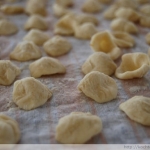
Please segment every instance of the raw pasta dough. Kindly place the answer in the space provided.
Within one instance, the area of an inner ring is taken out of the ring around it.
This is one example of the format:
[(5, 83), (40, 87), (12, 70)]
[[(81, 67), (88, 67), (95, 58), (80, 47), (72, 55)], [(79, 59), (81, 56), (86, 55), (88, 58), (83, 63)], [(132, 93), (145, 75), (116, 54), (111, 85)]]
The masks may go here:
[(102, 123), (101, 119), (97, 116), (93, 115), (90, 113), (76, 112), (72, 112), (72, 113), (60, 119), (56, 128), (56, 137), (55, 135), (56, 140), (60, 142), (60, 143), (69, 144), (82, 144), (86, 142), (92, 138), (94, 136), (101, 132), (102, 128)]
[(29, 110), (34, 109), (45, 104), (50, 97), (51, 99), (52, 93), (48, 87), (32, 77), (28, 77), (17, 81), (14, 83), (13, 94), (13, 102), (20, 108), (25, 110)]
[(116, 98), (117, 96), (118, 89), (115, 80), (107, 75), (104, 74), (97, 71), (93, 71), (89, 73), (80, 81), (80, 82), (78, 86), (78, 90), (82, 91), (86, 96), (91, 98), (97, 102), (100, 103), (104, 103), (112, 100)]
[(0, 144), (14, 144), (18, 143), (18, 142), (20, 139), (20, 130), (17, 122), (13, 119), (9, 117), (2, 114), (0, 114)]
[(21, 72), (19, 68), (14, 65), (12, 65), (14, 64), (10, 62), (12, 61), (6, 60), (0, 60), (0, 84), (3, 85), (11, 85), (17, 76), (20, 75)]

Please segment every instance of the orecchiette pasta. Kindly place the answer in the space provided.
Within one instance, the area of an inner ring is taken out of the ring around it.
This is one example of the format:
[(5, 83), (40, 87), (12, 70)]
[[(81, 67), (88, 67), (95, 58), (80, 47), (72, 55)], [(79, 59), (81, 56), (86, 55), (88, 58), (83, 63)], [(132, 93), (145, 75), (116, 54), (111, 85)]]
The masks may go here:
[(30, 17), (29, 18), (25, 24), (24, 27), (25, 30), (36, 29), (43, 30), (47, 30), (48, 29), (48, 25), (44, 18), (38, 15), (33, 15)]
[(10, 53), (10, 58), (15, 60), (22, 61), (27, 61), (40, 58), (42, 55), (42, 54), (39, 48), (32, 42), (26, 41), (24, 41), (18, 44), (17, 45), (14, 50)]
[(120, 8), (115, 12), (115, 16), (118, 18), (123, 18), (128, 20), (131, 21), (135, 22), (139, 20), (140, 17), (138, 13), (134, 10), (130, 8), (126, 8), (122, 7)]
[(113, 37), (113, 40), (117, 46), (124, 48), (129, 48), (134, 46), (135, 42), (133, 37), (129, 34), (125, 32), (117, 31), (112, 33)]
[(18, 30), (18, 29), (16, 25), (7, 20), (3, 19), (1, 20), (0, 21), (0, 35), (9, 35), (14, 34), (19, 31)]
[(94, 34), (98, 32), (98, 31), (93, 23), (85, 23), (81, 25), (75, 24), (74, 27), (75, 37), (81, 39), (91, 39), (91, 38)]
[(98, 71), (103, 73), (107, 75), (112, 75), (115, 71), (117, 67), (113, 60), (106, 54), (102, 52), (96, 52), (94, 53), (90, 56), (89, 57), (85, 62), (82, 67), (82, 71), (84, 74), (88, 74), (90, 72), (94, 71)]
[(4, 13), (7, 14), (19, 14), (24, 12), (24, 8), (18, 5), (12, 5), (4, 4), (6, 5), (1, 6), (0, 10)]
[(136, 53), (131, 53), (125, 54), (122, 56), (122, 60), (121, 64), (116, 70), (115, 74), (117, 78), (122, 79), (127, 79), (140, 78), (144, 76), (149, 70), (150, 61), (148, 55), (147, 55), (143, 53), (138, 52)]
[(98, 19), (93, 15), (86, 14), (82, 14), (78, 15), (77, 13), (76, 18), (76, 22), (80, 25), (86, 23), (93, 23), (94, 25), (98, 25)]
[(111, 23), (111, 29), (114, 31), (122, 31), (135, 34), (136, 32), (137, 34), (138, 30), (134, 23), (131, 22), (125, 19), (121, 18), (116, 18), (118, 19), (114, 19)]
[(150, 17), (148, 16), (141, 16), (140, 19), (140, 24), (141, 26), (150, 28)]
[(53, 5), (53, 12), (56, 17), (61, 17), (71, 12), (71, 10), (70, 12), (67, 8), (60, 5), (56, 3)]
[(28, 77), (17, 81), (14, 83), (13, 94), (13, 102), (20, 108), (25, 110), (29, 110), (34, 109), (45, 104), (48, 99), (52, 96), (52, 93), (48, 87), (32, 77)]
[(133, 97), (120, 105), (119, 108), (126, 113), (127, 116), (131, 119), (143, 125), (150, 126), (150, 98), (142, 96), (135, 96)]
[(9, 117), (2, 114), (0, 114), (0, 144), (14, 144), (18, 143), (18, 142), (20, 139), (20, 131), (18, 123), (13, 119)]
[(141, 6), (140, 11), (142, 14), (149, 16), (150, 14), (150, 4), (146, 4), (146, 5)]
[(102, 31), (104, 32), (100, 32), (94, 35), (91, 40), (90, 44), (93, 50), (96, 51), (100, 51), (106, 53), (114, 60), (118, 58), (121, 54), (121, 50), (117, 47), (113, 40), (112, 35), (107, 31)]
[(63, 17), (56, 23), (54, 31), (55, 34), (68, 35), (73, 35), (74, 33), (73, 25), (75, 20), (75, 14), (71, 13), (68, 14)]
[(25, 12), (30, 15), (37, 14), (42, 16), (46, 16), (47, 14), (46, 8), (45, 5), (45, 1), (43, 1), (43, 0), (39, 2), (38, 0), (28, 0), (26, 5)]
[(83, 92), (86, 96), (92, 98), (94, 100), (99, 103), (104, 103), (112, 100), (116, 98), (117, 96), (118, 89), (115, 80), (107, 75), (104, 74), (97, 71), (93, 71), (89, 73), (79, 82), (78, 89)]
[(20, 69), (11, 63), (11, 61), (7, 60), (0, 60), (0, 84), (3, 85), (8, 85), (12, 84), (16, 77), (21, 73)]
[(117, 10), (117, 9), (120, 7), (116, 5), (112, 5), (107, 9), (106, 10), (103, 15), (105, 19), (114, 19), (116, 17), (115, 14)]
[(44, 49), (46, 52), (48, 54), (55, 57), (56, 56), (60, 56), (67, 53), (71, 50), (72, 47), (70, 43), (64, 38), (60, 36), (56, 36), (46, 42), (45, 44), (44, 42)]
[(133, 1), (129, 0), (119, 0), (115, 2), (115, 6), (116, 5), (120, 7), (125, 7), (129, 8), (136, 9), (138, 8), (138, 4), (136, 0), (131, 0)]
[(55, 136), (56, 140), (60, 142), (60, 143), (69, 144), (82, 144), (86, 142), (92, 138), (94, 136), (101, 132), (102, 128), (102, 123), (101, 119), (97, 116), (93, 115), (90, 113), (76, 112), (72, 112), (72, 113), (60, 119), (56, 128), (56, 134)]
[(33, 29), (29, 31), (27, 35), (23, 38), (25, 41), (31, 41), (37, 45), (42, 46), (49, 38), (49, 36), (45, 33), (41, 31), (36, 29)]
[(84, 12), (91, 13), (96, 13), (101, 11), (102, 7), (98, 1), (96, 0), (92, 1), (94, 0), (86, 0), (82, 7), (82, 9)]
[(73, 5), (73, 0), (56, 0), (56, 3), (64, 7), (68, 7)]
[(42, 57), (42, 58), (30, 64), (29, 67), (32, 78), (33, 77), (37, 78), (42, 76), (43, 75), (49, 75), (61, 73), (65, 73), (66, 72), (66, 68), (56, 59), (49, 57)]

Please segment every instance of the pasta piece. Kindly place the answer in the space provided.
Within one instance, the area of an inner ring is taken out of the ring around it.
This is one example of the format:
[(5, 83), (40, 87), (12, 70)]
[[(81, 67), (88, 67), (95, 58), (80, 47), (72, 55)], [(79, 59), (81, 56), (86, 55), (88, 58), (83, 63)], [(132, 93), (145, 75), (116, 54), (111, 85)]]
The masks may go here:
[(120, 7), (124, 7), (128, 8), (137, 9), (138, 8), (138, 4), (136, 0), (131, 0), (133, 1), (129, 0), (119, 0), (114, 3), (114, 4)]
[(82, 7), (82, 11), (89, 13), (97, 13), (101, 11), (102, 10), (102, 6), (100, 4), (97, 0), (86, 0)]
[(24, 13), (24, 8), (22, 6), (16, 5), (12, 5), (4, 4), (6, 5), (2, 5), (0, 9), (3, 13), (12, 15), (15, 14), (19, 14)]
[(8, 60), (0, 60), (0, 84), (3, 85), (11, 85), (17, 76), (20, 75), (21, 72), (19, 68), (14, 65)]
[(38, 15), (33, 15), (30, 17), (29, 18), (25, 24), (24, 29), (27, 30), (33, 29), (46, 30), (48, 29), (48, 25), (44, 18)]
[(131, 98), (125, 102), (120, 105), (119, 108), (126, 113), (126, 114), (130, 119), (143, 125), (150, 126), (150, 118), (149, 120), (150, 116), (150, 98), (142, 96), (135, 96)]
[(1, 20), (0, 21), (0, 35), (9, 35), (14, 34), (18, 32), (18, 30), (17, 26), (9, 21), (3, 19)]
[(45, 104), (50, 97), (51, 99), (52, 93), (48, 87), (32, 77), (28, 77), (17, 81), (14, 83), (13, 94), (13, 102), (20, 108), (24, 110), (31, 110), (41, 106)]
[(76, 38), (83, 39), (91, 39), (91, 38), (94, 34), (98, 32), (98, 31), (95, 26), (95, 25), (92, 24), (94, 23), (85, 23), (81, 25), (76, 24), (74, 27), (75, 35)]
[(112, 30), (115, 31), (122, 31), (135, 34), (136, 32), (137, 34), (138, 30), (134, 23), (131, 22), (125, 19), (121, 18), (116, 18), (118, 19), (114, 19), (111, 23), (111, 25), (110, 25)]
[(94, 35), (91, 40), (90, 44), (93, 50), (97, 52), (101, 51), (102, 52), (107, 53), (110, 57), (111, 58), (114, 60), (118, 58), (119, 58), (120, 54), (121, 56), (121, 51), (116, 45), (113, 40), (112, 35), (107, 31), (102, 31), (104, 32), (100, 32)]
[(119, 47), (124, 48), (130, 48), (134, 46), (135, 42), (133, 37), (129, 34), (125, 32), (121, 32), (117, 31), (119, 32), (113, 32), (112, 34), (113, 36), (113, 40), (115, 44)]
[(45, 52), (49, 55), (54, 56), (54, 57), (63, 55), (67, 53), (71, 50), (72, 47), (70, 43), (64, 38), (60, 36), (56, 36), (46, 42), (45, 44), (44, 42), (44, 48)]
[(40, 58), (42, 55), (40, 49), (32, 42), (26, 41), (22, 41), (24, 42), (20, 42), (19, 45), (18, 43), (14, 50), (10, 53), (10, 58), (15, 60), (22, 61), (27, 61)]
[(124, 8), (123, 7), (119, 8), (115, 13), (115, 16), (118, 18), (123, 18), (133, 22), (137, 22), (140, 18), (140, 15), (134, 10), (130, 8)]
[(55, 2), (61, 6), (66, 7), (73, 6), (73, 0), (55, 0), (57, 1)]
[(62, 17), (67, 14), (72, 12), (70, 11), (66, 8), (56, 3), (53, 5), (53, 12), (56, 17)]
[(66, 15), (59, 20), (56, 24), (54, 28), (54, 32), (55, 34), (66, 35), (73, 35), (74, 33), (73, 25), (75, 20), (75, 14), (71, 13), (70, 13)]
[(141, 16), (140, 21), (140, 25), (144, 27), (150, 28), (150, 17), (148, 16)]
[(148, 45), (149, 44), (150, 46), (150, 33), (148, 33), (145, 38), (145, 39)]
[(43, 1), (43, 0), (39, 2), (38, 0), (28, 0), (26, 6), (25, 10), (27, 14), (31, 15), (36, 14), (43, 16), (46, 16), (47, 14), (45, 3), (45, 1)]
[(145, 15), (150, 16), (150, 4), (146, 4), (146, 5), (141, 6), (140, 11), (142, 13)]
[(0, 135), (0, 144), (14, 144), (18, 143), (18, 142), (20, 139), (20, 131), (18, 123), (13, 119), (9, 117), (2, 114), (0, 114), (0, 132), (1, 130)]
[(107, 75), (112, 75), (115, 71), (117, 67), (113, 60), (106, 54), (102, 52), (96, 52), (94, 53), (90, 56), (89, 57), (85, 62), (82, 67), (82, 72), (85, 74), (87, 74), (93, 71), (98, 71), (103, 73)]
[(45, 33), (41, 31), (36, 29), (32, 29), (32, 31), (31, 29), (29, 33), (28, 31), (28, 33), (23, 39), (26, 41), (31, 41), (37, 45), (42, 46), (50, 37)]
[(98, 19), (93, 15), (83, 14), (79, 14), (81, 15), (76, 15), (76, 22), (80, 25), (84, 24), (85, 23), (93, 23), (94, 25), (98, 25)]
[(100, 133), (102, 129), (102, 123), (101, 119), (97, 116), (90, 113), (76, 112), (72, 112), (72, 113), (60, 119), (56, 128), (56, 137), (55, 135), (56, 140), (60, 142), (60, 143), (67, 144), (82, 144), (86, 142), (92, 138), (94, 136)]
[(131, 53), (125, 54), (122, 56), (122, 60), (121, 64), (117, 69), (115, 73), (116, 77), (120, 79), (127, 79), (140, 78), (144, 76), (149, 70), (149, 67), (150, 63), (148, 55), (147, 55), (143, 53), (138, 52), (136, 53)]
[(112, 5), (107, 9), (106, 10), (103, 15), (105, 19), (110, 19), (110, 20), (115, 18), (116, 17), (115, 14), (117, 10), (119, 7), (116, 5)]
[(116, 98), (117, 96), (118, 89), (115, 80), (107, 75), (104, 74), (97, 71), (93, 71), (89, 73), (80, 81), (80, 82), (78, 86), (78, 90), (83, 92), (87, 97), (89, 97), (99, 103), (104, 103), (112, 100)]
[(38, 78), (44, 75), (49, 75), (61, 73), (65, 73), (66, 72), (66, 68), (56, 59), (48, 57), (42, 57), (42, 58), (34, 62), (29, 65), (29, 69), (32, 77)]

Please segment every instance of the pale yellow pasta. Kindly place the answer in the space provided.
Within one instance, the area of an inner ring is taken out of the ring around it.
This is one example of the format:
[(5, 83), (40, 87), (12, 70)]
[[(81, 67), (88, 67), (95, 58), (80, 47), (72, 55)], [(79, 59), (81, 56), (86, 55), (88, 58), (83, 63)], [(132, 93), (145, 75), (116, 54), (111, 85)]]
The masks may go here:
[(53, 6), (53, 12), (56, 17), (61, 17), (71, 12), (71, 11), (67, 9), (67, 8), (62, 6), (59, 4), (55, 3)]
[(83, 92), (87, 97), (89, 97), (99, 103), (104, 103), (112, 100), (116, 98), (117, 96), (118, 90), (117, 85), (114, 79), (110, 77), (109, 76), (104, 74), (97, 71), (93, 71), (89, 73), (80, 81), (80, 82), (78, 86), (78, 90)]
[(101, 31), (103, 32), (99, 32), (94, 35), (91, 40), (90, 44), (92, 49), (97, 52), (103, 52), (109, 55), (111, 59), (112, 58), (114, 60), (118, 58), (119, 58), (120, 54), (121, 56), (121, 51), (114, 42), (112, 37), (111, 33), (110, 33), (107, 31)]
[(119, 31), (114, 32), (112, 33), (113, 37), (113, 40), (118, 47), (125, 48), (130, 48), (134, 46), (135, 42), (134, 38), (129, 34), (130, 33)]
[(24, 8), (21, 6), (17, 5), (13, 5), (5, 4), (6, 5), (2, 5), (0, 9), (3, 13), (12, 15), (13, 14), (19, 14), (24, 13)]
[(32, 29), (32, 31), (31, 29), (23, 39), (25, 41), (31, 41), (37, 45), (42, 46), (50, 37), (45, 33), (41, 31), (36, 29)]
[(150, 61), (148, 55), (147, 55), (143, 53), (138, 52), (136, 53), (132, 53), (124, 54), (122, 57), (122, 61), (120, 65), (116, 70), (115, 74), (117, 78), (121, 79), (125, 79), (142, 78), (149, 70)]
[(38, 15), (33, 15), (30, 17), (29, 18), (25, 24), (24, 27), (25, 30), (36, 29), (43, 30), (47, 30), (48, 29), (48, 25), (45, 19), (42, 17)]
[(11, 61), (7, 60), (0, 60), (0, 84), (3, 85), (11, 85), (14, 81), (18, 75), (20, 75), (21, 72), (19, 68), (12, 63)]
[(106, 10), (103, 14), (103, 15), (105, 19), (110, 19), (110, 20), (115, 18), (116, 17), (115, 14), (116, 12), (119, 7), (120, 6), (114, 5), (112, 5), (107, 9)]
[(135, 24), (125, 19), (121, 18), (116, 18), (118, 19), (115, 19), (112, 21), (110, 26), (113, 31), (122, 31), (130, 33), (135, 34), (139, 31), (138, 30)]
[(25, 12), (30, 15), (37, 14), (42, 16), (46, 16), (47, 14), (46, 8), (45, 1), (43, 1), (43, 0), (39, 2), (39, 0), (28, 0), (26, 5)]
[(141, 13), (145, 15), (150, 16), (150, 4), (146, 4), (146, 5), (141, 6), (140, 11)]
[(74, 27), (75, 37), (81, 39), (91, 39), (92, 36), (98, 32), (98, 31), (93, 23), (85, 23), (81, 25), (75, 24)]
[(56, 0), (56, 3), (60, 5), (61, 6), (66, 7), (73, 6), (74, 2), (73, 4), (73, 0)]
[(52, 39), (48, 40), (45, 44), (44, 42), (44, 49), (47, 54), (51, 56), (55, 56), (54, 57), (63, 55), (67, 53), (71, 50), (72, 46), (71, 43), (64, 38), (63, 37), (56, 35), (58, 36), (54, 36)]
[(137, 122), (143, 125), (150, 126), (150, 99), (149, 97), (139, 96), (135, 96), (131, 98), (123, 103), (119, 106), (120, 109), (125, 112), (128, 117), (136, 122)]
[[(20, 131), (18, 123), (13, 119), (5, 115), (1, 114), (0, 115), (0, 144), (12, 144), (17, 144), (19, 142), (20, 138)], [(2, 149), (2, 145), (1, 146)]]
[(49, 57), (42, 57), (42, 58), (30, 64), (29, 67), (30, 73), (32, 77), (38, 78), (44, 75), (60, 74), (66, 73), (66, 68), (56, 59)]
[(120, 8), (115, 12), (115, 16), (118, 18), (123, 18), (133, 22), (137, 22), (140, 18), (139, 12), (138, 14), (135, 10), (134, 10), (130, 8), (126, 8), (122, 7)]
[(82, 7), (82, 11), (89, 13), (97, 13), (101, 11), (102, 9), (102, 7), (100, 3), (96, 0), (86, 0), (83, 5)]
[(27, 41), (23, 41), (23, 42), (18, 43), (14, 50), (10, 53), (10, 59), (16, 60), (19, 61), (27, 61), (37, 59), (41, 57), (42, 55), (42, 54), (39, 48), (32, 42)]
[(125, 7), (129, 8), (136, 9), (138, 8), (138, 4), (136, 0), (118, 0), (114, 2), (114, 4), (120, 7)]
[(18, 32), (18, 27), (13, 23), (7, 20), (3, 19), (1, 20), (0, 21), (0, 35), (9, 35), (14, 34)]
[(70, 13), (66, 15), (61, 18), (56, 24), (54, 28), (54, 32), (55, 34), (66, 35), (73, 35), (74, 33), (73, 25), (75, 20), (75, 14), (74, 13)]
[(107, 75), (112, 75), (115, 71), (117, 67), (113, 60), (106, 54), (102, 52), (96, 52), (91, 55), (89, 57), (84, 63), (82, 66), (82, 72), (85, 74), (87, 74), (93, 71), (98, 71)]
[(24, 110), (31, 110), (36, 108), (45, 104), (50, 97), (51, 99), (52, 93), (49, 88), (45, 85), (43, 84), (39, 81), (32, 77), (28, 77), (17, 81), (14, 83), (13, 94), (13, 102), (20, 108)]
[(142, 15), (140, 18), (140, 25), (144, 27), (150, 28), (150, 16), (146, 16)]
[(97, 116), (90, 113), (76, 112), (72, 112), (72, 113), (68, 115), (63, 117), (60, 119), (56, 128), (56, 133), (55, 137), (58, 142), (65, 144), (83, 144), (89, 140), (94, 136), (101, 132), (102, 128), (102, 123), (101, 119)]

